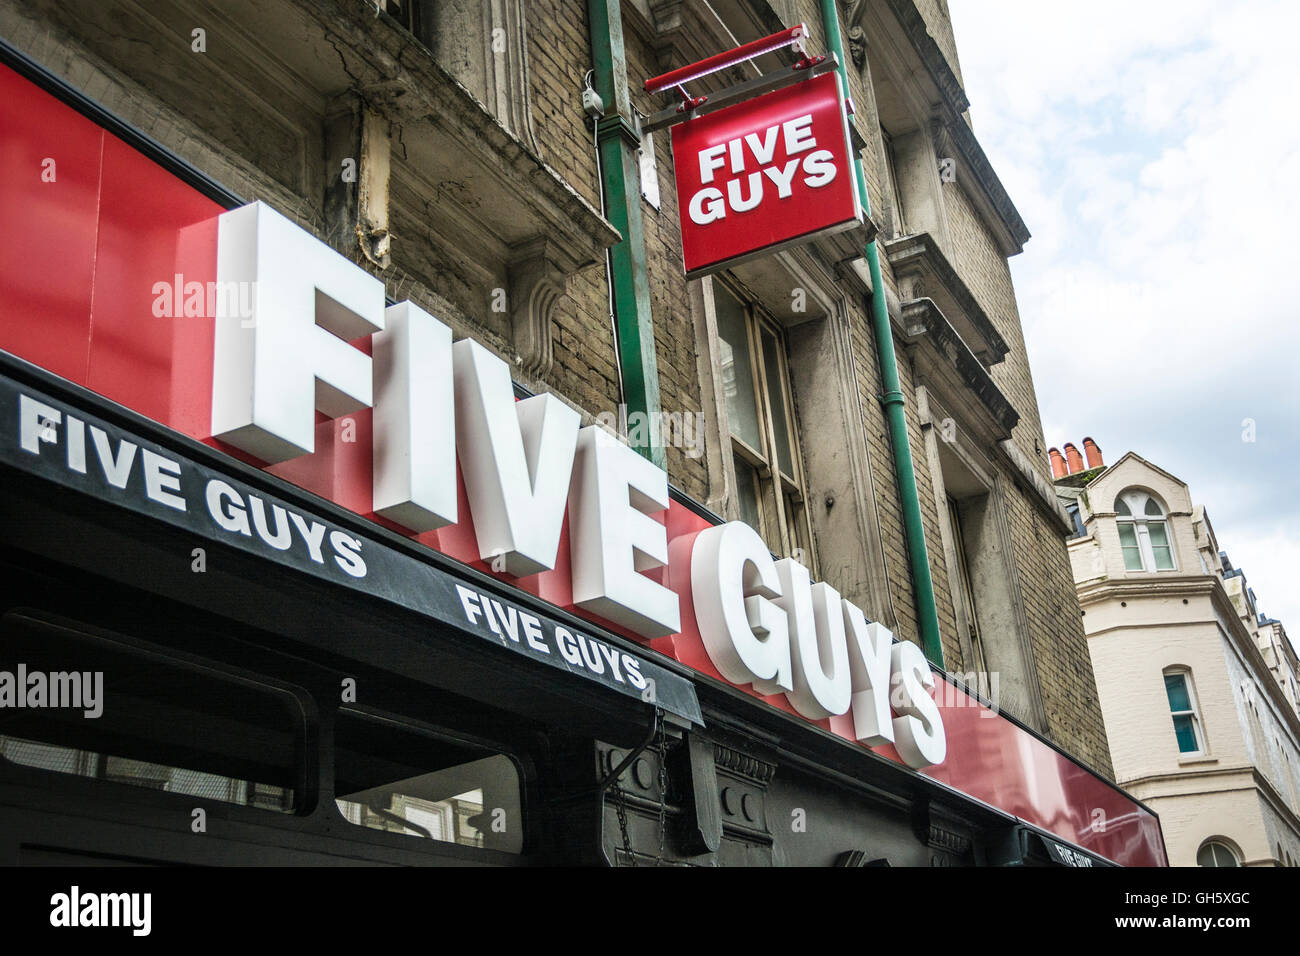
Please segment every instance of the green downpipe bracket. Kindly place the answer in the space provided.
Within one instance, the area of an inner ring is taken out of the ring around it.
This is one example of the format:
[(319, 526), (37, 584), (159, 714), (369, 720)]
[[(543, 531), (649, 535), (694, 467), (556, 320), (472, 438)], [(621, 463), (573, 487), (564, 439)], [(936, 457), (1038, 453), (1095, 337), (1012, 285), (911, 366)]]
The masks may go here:
[(597, 123), (596, 136), (601, 163), (607, 218), (623, 237), (610, 251), (614, 307), (622, 380), (621, 384), (629, 422), (643, 421), (645, 428), (629, 427), (629, 438), (637, 451), (660, 467), (667, 466), (663, 443), (659, 385), (640, 202), (640, 179), (638, 155), (640, 136), (632, 115), (623, 38), (620, 0), (588, 0), (588, 6), (595, 87), (607, 109)]
[[(905, 415), (905, 397), (901, 389), (892, 331), (885, 298), (877, 244), (875, 239), (864, 248), (873, 290), (870, 299), (872, 324), (882, 379), (882, 401), (891, 438), (894, 469), (899, 489), (922, 649), (932, 663), (943, 669), (944, 659), (927, 549)], [(819, 0), (828, 48), (837, 58), (840, 77), (846, 92), (849, 87), (835, 0)], [(859, 193), (865, 211), (870, 215), (870, 207), (860, 155), (855, 154), (854, 163)]]

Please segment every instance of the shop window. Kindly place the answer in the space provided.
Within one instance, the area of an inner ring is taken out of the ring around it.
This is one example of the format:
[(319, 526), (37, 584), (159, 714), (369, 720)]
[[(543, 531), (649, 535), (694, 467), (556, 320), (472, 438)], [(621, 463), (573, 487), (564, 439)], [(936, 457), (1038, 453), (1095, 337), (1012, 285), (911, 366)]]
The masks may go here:
[(335, 725), (335, 797), (339, 813), (352, 825), (426, 840), (519, 853), (524, 840), (519, 776), (514, 762), (506, 755), (394, 717), (353, 709), (340, 710)]
[(1120, 494), (1115, 503), (1117, 525), (1126, 571), (1154, 571), (1175, 570), (1171, 541), (1164, 509), (1154, 497), (1138, 489), (1131, 489)]
[(1197, 865), (1201, 867), (1241, 867), (1240, 859), (1235, 851), (1225, 843), (1217, 840), (1210, 840), (1202, 844), (1197, 854)]
[(1181, 754), (1196, 754), (1205, 752), (1205, 742), (1189, 670), (1183, 669), (1169, 669), (1164, 672), (1164, 682), (1178, 747)]
[(795, 557), (814, 571), (809, 526), (784, 333), (759, 307), (747, 303), (726, 284), (716, 278), (711, 282), (718, 328), (721, 382), (727, 409), (736, 482), (735, 490), (741, 519), (757, 529), (774, 553)]
[(305, 720), (297, 699), (287, 691), (21, 612), (9, 612), (0, 627), (0, 755), (7, 764), (191, 797), (290, 813), (300, 808)]

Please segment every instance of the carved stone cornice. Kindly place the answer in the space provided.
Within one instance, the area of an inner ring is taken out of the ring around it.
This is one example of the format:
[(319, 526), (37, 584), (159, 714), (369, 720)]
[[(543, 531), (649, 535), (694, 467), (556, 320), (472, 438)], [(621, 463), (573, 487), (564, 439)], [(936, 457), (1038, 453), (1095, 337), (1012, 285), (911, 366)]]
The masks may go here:
[(884, 241), (882, 245), (898, 282), (900, 299), (905, 303), (913, 299), (930, 298), (936, 302), (967, 344), (986, 366), (1001, 362), (1010, 350), (1008, 345), (991, 320), (931, 235), (923, 232)]
[(944, 104), (935, 119), (935, 147), (941, 154), (952, 155), (957, 159), (955, 166), (956, 182), (962, 186), (993, 233), (1003, 254), (1009, 257), (1022, 251), (1031, 234), (972, 130), (951, 105)]
[(991, 443), (1009, 438), (1021, 416), (993, 381), (982, 363), (972, 352), (935, 302), (928, 297), (902, 302), (901, 315), (904, 337), (922, 383), (934, 389), (944, 403), (959, 411), (983, 441)]

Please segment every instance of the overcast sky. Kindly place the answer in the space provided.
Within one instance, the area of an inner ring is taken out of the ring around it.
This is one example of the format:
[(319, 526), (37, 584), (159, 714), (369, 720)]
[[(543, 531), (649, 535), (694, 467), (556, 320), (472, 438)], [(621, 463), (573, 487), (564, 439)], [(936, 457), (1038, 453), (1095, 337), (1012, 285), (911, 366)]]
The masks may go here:
[(974, 130), (1034, 237), (1011, 263), (1048, 446), (1093, 436), (1110, 464), (1131, 449), (1185, 481), (1209, 513), (1221, 547), (1245, 573), (1262, 612), (1287, 624), (1293, 644), (1300, 644), (1300, 504), (1295, 487), (1300, 461), (1300, 327), (1300, 242), (1300, 128), (1295, 38), (1300, 32), (1300, 5), (1288, 0), (1094, 0), (1086, 4), (1036, 0), (949, 0)]

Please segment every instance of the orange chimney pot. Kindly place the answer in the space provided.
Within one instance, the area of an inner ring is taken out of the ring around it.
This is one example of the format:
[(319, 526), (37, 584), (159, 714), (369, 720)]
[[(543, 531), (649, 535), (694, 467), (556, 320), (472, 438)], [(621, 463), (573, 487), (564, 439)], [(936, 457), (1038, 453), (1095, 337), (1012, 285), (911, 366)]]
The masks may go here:
[(1058, 479), (1064, 477), (1067, 473), (1067, 468), (1065, 460), (1060, 451), (1056, 447), (1049, 448), (1049, 457), (1053, 478)]
[(1090, 436), (1083, 439), (1084, 451), (1087, 461), (1087, 465), (1089, 469), (1103, 467), (1104, 464), (1101, 450)]
[(1074, 474), (1085, 469), (1083, 459), (1076, 446), (1072, 443), (1068, 443), (1064, 446), (1064, 450), (1069, 474)]

